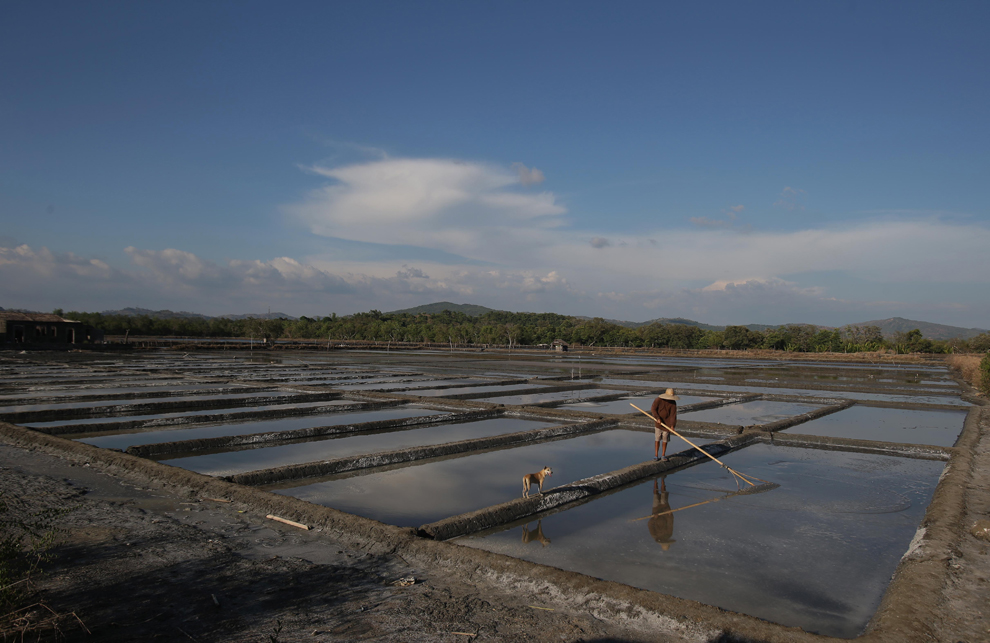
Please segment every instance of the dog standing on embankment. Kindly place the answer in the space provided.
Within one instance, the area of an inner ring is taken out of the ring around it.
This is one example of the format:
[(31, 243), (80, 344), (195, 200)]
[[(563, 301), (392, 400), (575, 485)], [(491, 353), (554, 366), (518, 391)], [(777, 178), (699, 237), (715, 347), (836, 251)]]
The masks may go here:
[(551, 467), (547, 466), (538, 472), (525, 475), (523, 479), (523, 498), (528, 498), (529, 494), (530, 484), (536, 484), (539, 486), (539, 494), (542, 494), (542, 486), (545, 478), (552, 475)]

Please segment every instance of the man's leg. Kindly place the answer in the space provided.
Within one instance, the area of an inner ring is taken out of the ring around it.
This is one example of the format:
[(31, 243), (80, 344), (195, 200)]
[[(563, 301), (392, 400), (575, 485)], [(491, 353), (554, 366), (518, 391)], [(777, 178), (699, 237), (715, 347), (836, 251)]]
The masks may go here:
[(659, 458), (659, 453), (660, 441), (658, 440), (656, 441), (655, 442), (655, 458)]
[(662, 453), (661, 457), (666, 459), (666, 451), (669, 439), (668, 435), (670, 435), (668, 433), (664, 433), (662, 441), (663, 448), (662, 449)]

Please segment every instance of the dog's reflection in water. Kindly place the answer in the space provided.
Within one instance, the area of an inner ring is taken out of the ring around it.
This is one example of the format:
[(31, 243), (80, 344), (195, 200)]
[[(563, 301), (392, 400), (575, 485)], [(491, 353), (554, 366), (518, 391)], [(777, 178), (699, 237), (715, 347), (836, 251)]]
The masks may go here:
[(543, 534), (541, 521), (538, 520), (536, 530), (530, 531), (527, 525), (522, 526), (522, 543), (528, 543), (536, 541), (541, 543), (544, 548), (551, 543), (551, 540)]
[(668, 493), (665, 487), (665, 480), (662, 476), (658, 487), (657, 480), (654, 480), (652, 514), (648, 522), (648, 529), (651, 536), (666, 552), (671, 544), (677, 542), (671, 538), (673, 532), (674, 518), (669, 504)]

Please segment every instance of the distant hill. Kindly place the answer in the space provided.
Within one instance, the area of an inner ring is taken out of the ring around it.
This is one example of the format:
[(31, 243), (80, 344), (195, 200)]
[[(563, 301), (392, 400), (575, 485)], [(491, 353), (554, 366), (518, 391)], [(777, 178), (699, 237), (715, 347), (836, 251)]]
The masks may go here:
[(103, 311), (100, 313), (104, 315), (135, 316), (147, 316), (156, 319), (168, 319), (187, 318), (208, 319), (211, 317), (201, 314), (184, 311), (175, 312), (170, 310), (154, 310), (139, 308), (129, 307), (124, 309)]
[[(725, 326), (715, 326), (684, 318), (658, 318), (642, 322), (635, 322), (607, 319), (605, 321), (625, 327), (634, 329), (655, 323), (666, 324), (677, 324), (697, 327), (703, 330), (724, 330)], [(588, 317), (578, 317), (581, 319), (592, 319)]]
[(136, 316), (144, 315), (156, 319), (174, 319), (185, 318), (212, 319), (216, 317), (226, 318), (236, 320), (249, 318), (264, 319), (263, 318), (296, 320), (298, 318), (279, 312), (248, 314), (211, 316), (185, 311), (176, 312), (169, 310), (154, 310), (130, 307), (124, 309), (108, 311), (104, 311), (100, 314), (107, 315)]
[(968, 339), (989, 331), (985, 329), (973, 328), (965, 328), (908, 319), (897, 317), (871, 321), (850, 324), (850, 326), (878, 326), (885, 337), (890, 337), (899, 332), (907, 332), (914, 329), (920, 330), (924, 338), (946, 340), (955, 338)]
[(479, 305), (465, 304), (456, 304), (449, 302), (437, 302), (406, 309), (391, 311), (387, 314), (410, 314), (414, 315), (423, 314), (438, 314), (445, 310), (462, 313), (472, 317), (477, 317), (496, 310)]

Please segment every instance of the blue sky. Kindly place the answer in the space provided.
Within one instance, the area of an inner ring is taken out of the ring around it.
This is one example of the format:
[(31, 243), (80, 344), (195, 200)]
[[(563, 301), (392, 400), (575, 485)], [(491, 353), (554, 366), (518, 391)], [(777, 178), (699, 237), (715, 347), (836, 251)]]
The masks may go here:
[(6, 308), (101, 310), (137, 306), (222, 314), (273, 310), (310, 315), (396, 309), (439, 300), (635, 320), (683, 316), (711, 323), (846, 323), (895, 316), (990, 328), (989, 103), (990, 5), (983, 3), (578, 3), (101, 3), (18, 3), (7, 7), (0, 28), (0, 304)]

